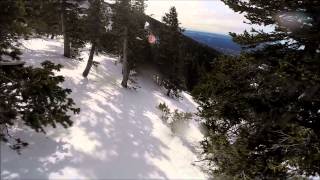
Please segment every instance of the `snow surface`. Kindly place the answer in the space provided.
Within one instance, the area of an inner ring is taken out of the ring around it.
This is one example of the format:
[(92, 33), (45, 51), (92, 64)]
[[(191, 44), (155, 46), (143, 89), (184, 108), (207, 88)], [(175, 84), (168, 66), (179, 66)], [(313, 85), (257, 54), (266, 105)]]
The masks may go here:
[(165, 179), (207, 179), (206, 175), (200, 171), (198, 167), (193, 165), (197, 158), (196, 152), (198, 143), (202, 136), (194, 123), (192, 123), (185, 136), (175, 136), (161, 120), (159, 110), (155, 107), (161, 102), (165, 102), (172, 110), (177, 109), (187, 112), (196, 112), (196, 104), (190, 95), (183, 93), (183, 100), (178, 101), (168, 98), (153, 81), (151, 77), (141, 72), (136, 79), (140, 88), (136, 90), (125, 89), (120, 86), (121, 78), (121, 64), (116, 63), (117, 59), (104, 55), (95, 56), (94, 60), (100, 62), (99, 67), (93, 67), (87, 79), (82, 77), (88, 55), (88, 50), (82, 52), (83, 62), (62, 58), (63, 46), (62, 40), (36, 39), (23, 41), (24, 51), (23, 58), (29, 65), (38, 66), (42, 61), (47, 60), (64, 65), (63, 70), (57, 74), (63, 75), (65, 79), (63, 86), (73, 90), (72, 94), (77, 106), (81, 108), (81, 113), (72, 117), (74, 124), (71, 128), (65, 129), (61, 127), (56, 129), (47, 128), (47, 134), (36, 133), (22, 126), (17, 126), (13, 133), (31, 144), (19, 155), (1, 143), (1, 179), (140, 179), (160, 178)]

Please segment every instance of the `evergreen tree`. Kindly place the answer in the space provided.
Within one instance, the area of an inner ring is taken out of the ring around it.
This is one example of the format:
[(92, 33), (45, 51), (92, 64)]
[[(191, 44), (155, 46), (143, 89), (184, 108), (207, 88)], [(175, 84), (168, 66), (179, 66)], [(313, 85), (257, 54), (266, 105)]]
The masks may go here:
[(7, 1), (0, 1), (0, 7), (1, 11), (0, 18), (0, 61), (2, 61), (4, 57), (4, 56), (8, 56), (10, 58), (15, 59), (19, 59), (19, 55), (21, 54), (19, 50), (14, 44), (18, 44), (18, 39), (21, 35), (22, 36), (28, 32), (28, 29), (24, 27), (26, 23), (23, 18), (26, 14), (24, 6), (24, 1), (21, 0), (17, 1), (13, 1), (15, 2)]
[(115, 6), (115, 10), (114, 14), (113, 19), (114, 24), (113, 29), (115, 32), (121, 38), (119, 38), (122, 42), (122, 58), (121, 60), (123, 64), (122, 72), (123, 76), (123, 80), (122, 80), (121, 84), (123, 87), (127, 87), (127, 82), (129, 78), (130, 70), (129, 71), (128, 54), (128, 28), (130, 21), (130, 15), (131, 7), (130, 0), (117, 0)]
[(252, 0), (248, 1), (232, 0), (223, 0), (227, 5), (236, 11), (244, 12), (250, 23), (261, 25), (275, 25), (275, 31), (267, 33), (262, 31), (253, 30), (239, 35), (232, 33), (234, 40), (248, 48), (260, 47), (237, 57), (223, 56), (215, 60), (212, 71), (193, 92), (200, 106), (200, 116), (204, 118), (205, 139), (202, 143), (206, 160), (213, 166), (211, 171), (215, 177), (242, 179), (272, 179), (303, 178), (303, 176), (320, 175), (320, 118), (319, 113), (320, 101), (319, 22), (319, 10), (320, 5), (318, 1), (286, 1), (274, 0), (268, 1)]
[(61, 6), (60, 18), (61, 20), (61, 27), (63, 35), (64, 41), (64, 53), (63, 55), (68, 58), (72, 57), (71, 56), (71, 43), (69, 38), (69, 34), (67, 28), (67, 5), (68, 5), (66, 0), (61, 0), (60, 6)]
[(145, 10), (146, 6), (145, 4), (145, 0), (133, 0), (132, 4), (133, 8), (136, 12), (140, 13), (140, 15), (144, 15)]
[[(87, 2), (87, 0), (59, 0), (60, 2), (60, 17), (62, 33), (64, 38), (64, 56), (69, 58), (73, 56), (77, 55), (78, 51), (79, 48), (84, 47), (85, 43), (85, 39), (83, 39), (83, 38), (85, 34), (85, 30), (82, 28), (85, 26), (83, 21), (81, 17), (81, 14), (83, 14), (85, 10), (80, 5)], [(74, 54), (72, 54), (72, 53), (72, 47), (74, 52)]]
[(85, 34), (84, 27), (85, 27), (84, 22), (82, 15), (84, 15), (85, 7), (80, 6), (88, 1), (86, 0), (25, 0), (26, 6), (26, 20), (29, 27), (36, 35), (50, 35), (52, 39), (57, 35), (64, 35), (64, 56), (69, 58), (77, 56), (80, 48), (84, 47), (85, 43), (85, 39), (83, 38)]
[(122, 58), (121, 60), (123, 65), (122, 68), (123, 79), (122, 80), (121, 85), (126, 88), (129, 79), (130, 71), (134, 66), (136, 61), (136, 51), (139, 51), (140, 47), (139, 39), (145, 39), (144, 23), (145, 23), (143, 12), (145, 7), (143, 0), (138, 0), (134, 1), (128, 0), (117, 0), (115, 6), (115, 10), (113, 18), (113, 24), (114, 22), (113, 29), (114, 33), (118, 35), (120, 41), (119, 44), (122, 44), (120, 49), (122, 50)]
[(9, 133), (8, 129), (11, 129), (13, 125), (17, 124), (19, 121), (38, 132), (45, 132), (45, 127), (49, 125), (55, 127), (59, 124), (66, 128), (73, 124), (67, 112), (79, 113), (79, 109), (75, 108), (73, 100), (67, 96), (72, 90), (60, 87), (60, 83), (64, 80), (62, 76), (55, 76), (53, 72), (60, 69), (62, 65), (55, 65), (50, 62), (43, 62), (41, 68), (24, 67), (22, 61), (19, 61), (20, 57), (19, 45), (18, 40), (29, 33), (26, 22), (26, 1), (22, 0), (15, 1), (0, 1), (0, 90), (0, 135), (1, 141), (8, 142), (11, 148), (18, 150), (23, 146), (28, 144), (22, 141), (18, 138), (14, 138), (15, 142), (11, 141), (13, 137)]
[(146, 20), (144, 11), (146, 6), (145, 4), (145, 0), (136, 0), (132, 1), (132, 16), (130, 21), (132, 22), (131, 27), (130, 26), (131, 31), (129, 35), (129, 51), (128, 55), (129, 63), (130, 70), (135, 69), (137, 68), (144, 63), (149, 60), (148, 57), (149, 53), (148, 49), (150, 45), (149, 44), (147, 40), (147, 31), (145, 28)]
[(171, 7), (169, 13), (166, 13), (162, 20), (167, 27), (166, 29), (162, 29), (160, 33), (160, 40), (159, 49), (160, 57), (159, 61), (160, 69), (164, 76), (163, 84), (167, 90), (167, 95), (170, 96), (172, 91), (173, 95), (178, 96), (178, 91), (184, 88), (183, 71), (184, 61), (182, 57), (182, 53), (183, 45), (181, 39), (181, 34), (183, 30), (179, 27), (180, 24), (178, 20), (178, 15), (176, 11), (175, 7)]
[(101, 0), (91, 0), (90, 3), (90, 7), (88, 10), (88, 16), (86, 21), (87, 37), (89, 41), (91, 44), (91, 48), (87, 65), (83, 73), (84, 78), (85, 76), (86, 78), (94, 62), (93, 59), (95, 53), (99, 48), (96, 47), (101, 47), (100, 42), (103, 36), (107, 31), (105, 27), (107, 27), (109, 22), (109, 21), (108, 17), (106, 13), (108, 13), (104, 7), (103, 5), (103, 1)]
[(26, 1), (26, 18), (28, 26), (32, 29), (34, 33), (42, 35), (47, 35), (47, 36), (51, 35), (51, 39), (52, 38), (57, 35), (60, 34), (60, 18), (59, 13), (60, 5), (59, 1), (55, 0), (36, 0), (32, 1), (28, 0), (30, 1)]

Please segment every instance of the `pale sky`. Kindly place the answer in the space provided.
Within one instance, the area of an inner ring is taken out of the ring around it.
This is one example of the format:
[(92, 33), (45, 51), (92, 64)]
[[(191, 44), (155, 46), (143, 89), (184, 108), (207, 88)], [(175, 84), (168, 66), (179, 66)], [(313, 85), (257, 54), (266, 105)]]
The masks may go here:
[(227, 34), (230, 32), (242, 33), (246, 29), (251, 29), (251, 26), (243, 23), (245, 20), (244, 16), (234, 12), (227, 6), (219, 0), (147, 0), (147, 5), (146, 14), (150, 15), (153, 14), (152, 17), (160, 21), (162, 17), (166, 12), (168, 12), (171, 6), (175, 6), (177, 10), (178, 14), (179, 21), (181, 22), (181, 26), (189, 30), (197, 30), (201, 31), (218, 33), (223, 34)]

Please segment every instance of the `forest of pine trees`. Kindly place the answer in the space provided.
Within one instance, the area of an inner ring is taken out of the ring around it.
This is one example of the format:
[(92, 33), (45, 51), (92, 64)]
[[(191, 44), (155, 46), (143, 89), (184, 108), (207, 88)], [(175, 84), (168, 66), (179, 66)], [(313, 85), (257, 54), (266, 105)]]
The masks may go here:
[(320, 169), (320, 75), (320, 58), (319, 53), (320, 31), (320, 24), (319, 17), (320, 5), (319, 1), (280, 1), (276, 0), (266, 1), (253, 0), (247, 1), (233, 0), (235, 1), (223, 0), (223, 2), (236, 12), (243, 12), (250, 23), (258, 25), (271, 25), (276, 27), (272, 32), (266, 32), (254, 29), (250, 32), (246, 31), (242, 34), (231, 33), (232, 38), (244, 47), (247, 51), (236, 57), (228, 56), (222, 56), (215, 60), (211, 72), (206, 75), (201, 84), (194, 89), (193, 94), (200, 105), (199, 114), (204, 120), (203, 126), (206, 130), (205, 139), (202, 143), (206, 163), (218, 166), (209, 170), (212, 175), (224, 179), (301, 179), (311, 176), (319, 175)]
[[(208, 163), (208, 171), (211, 176), (223, 179), (286, 179), (320, 175), (320, 58), (319, 54), (320, 36), (320, 1), (308, 1), (253, 0), (246, 1), (236, 0), (221, 0), (235, 12), (244, 13), (250, 24), (276, 27), (270, 32), (253, 29), (242, 34), (230, 33), (234, 41), (242, 45), (245, 50), (239, 56), (223, 55), (184, 36), (175, 7), (170, 8), (160, 23), (145, 15), (145, 0), (117, 0), (112, 5), (99, 0), (0, 0), (0, 137), (2, 142), (7, 142), (12, 149), (18, 150), (29, 144), (20, 139), (11, 137), (8, 130), (20, 122), (37, 132), (45, 132), (45, 127), (61, 125), (66, 128), (72, 125), (71, 114), (78, 114), (80, 110), (69, 95), (73, 90), (60, 87), (65, 78), (54, 74), (63, 67), (47, 60), (40, 67), (25, 66), (22, 58), (18, 40), (36, 37), (48, 37), (53, 39), (62, 36), (64, 43), (64, 52), (60, 55), (70, 58), (79, 58), (79, 50), (90, 44), (89, 56), (86, 66), (83, 70), (83, 78), (87, 78), (93, 65), (100, 65), (93, 60), (98, 53), (107, 53), (119, 56), (119, 60), (122, 64), (122, 76), (121, 87), (130, 88), (130, 73), (145, 64), (153, 65), (161, 75), (160, 85), (166, 89), (166, 95), (173, 98), (178, 97), (181, 91), (190, 91), (199, 105), (198, 111), (205, 138), (201, 143), (204, 157), (203, 161)], [(150, 31), (158, 36), (156, 44), (147, 43)], [(293, 16), (296, 20), (297, 26), (288, 26)], [(303, 17), (285, 12), (304, 13)], [(149, 29), (144, 28), (147, 22), (154, 26)]]
[[(1, 16), (1, 43), (0, 52), (1, 84), (2, 96), (8, 99), (1, 102), (1, 123), (7, 130), (23, 114), (22, 119), (26, 125), (38, 131), (44, 131), (43, 127), (51, 124), (54, 128), (58, 122), (66, 127), (71, 125), (70, 116), (66, 114), (70, 109), (76, 113), (80, 111), (75, 107), (72, 99), (68, 98), (71, 90), (62, 88), (58, 85), (63, 81), (63, 76), (54, 76), (53, 71), (58, 70), (62, 67), (49, 62), (44, 63), (42, 68), (25, 67), (23, 60), (20, 60), (19, 39), (43, 36), (53, 39), (58, 36), (63, 36), (64, 44), (63, 56), (70, 58), (78, 58), (79, 50), (90, 43), (90, 52), (86, 67), (83, 72), (83, 76), (87, 77), (90, 72), (91, 67), (95, 64), (94, 57), (97, 53), (109, 53), (118, 54), (123, 65), (121, 85), (127, 89), (130, 78), (130, 71), (145, 63), (149, 63), (151, 45), (147, 41), (147, 31), (145, 27), (147, 17), (144, 13), (145, 7), (144, 0), (118, 0), (112, 5), (108, 4), (101, 0), (37, 0), (33, 1), (27, 0), (19, 0), (17, 1), (1, 1), (0, 5), (3, 10)], [(177, 46), (182, 30), (179, 26), (178, 15), (173, 7), (170, 12), (163, 17), (164, 27), (160, 30), (161, 44), (158, 48), (159, 56), (157, 66), (163, 75), (162, 84), (168, 91), (167, 95), (171, 96), (171, 90), (176, 96), (180, 90), (185, 89), (183, 73), (185, 66), (181, 51), (182, 45)], [(44, 78), (31, 87), (33, 79), (40, 75)], [(9, 136), (4, 129), (1, 133), (2, 140), (7, 141)], [(18, 89), (15, 93), (11, 94), (12, 89)], [(50, 91), (57, 91), (60, 93), (51, 94)], [(163, 68), (170, 64), (171, 69)], [(28, 105), (20, 107), (23, 102)], [(170, 40), (176, 38), (176, 43)], [(45, 91), (39, 88), (45, 86)]]

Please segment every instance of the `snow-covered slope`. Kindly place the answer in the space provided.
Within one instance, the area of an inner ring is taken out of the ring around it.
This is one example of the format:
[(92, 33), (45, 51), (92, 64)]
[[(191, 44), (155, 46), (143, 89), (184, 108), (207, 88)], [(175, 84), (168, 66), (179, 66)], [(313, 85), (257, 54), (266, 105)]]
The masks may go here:
[[(25, 47), (23, 57), (29, 65), (37, 66), (44, 60), (50, 60), (56, 63), (61, 63), (65, 67), (58, 73), (66, 77), (63, 86), (73, 89), (72, 95), (77, 105), (81, 110), (80, 114), (72, 117), (74, 124), (70, 129), (59, 128), (55, 129), (48, 128), (46, 135), (36, 133), (27, 129), (16, 128), (15, 135), (30, 143), (29, 147), (23, 150), (20, 156), (5, 145), (1, 144), (1, 179), (123, 179), (146, 179), (153, 178), (176, 179), (203, 179), (207, 177), (192, 163), (198, 159), (194, 152), (196, 143), (201, 139), (201, 134), (193, 124), (188, 130), (186, 136), (182, 138), (173, 135), (168, 127), (161, 122), (159, 110), (155, 107), (161, 102), (165, 102), (172, 109), (177, 109), (187, 112), (196, 111), (196, 105), (188, 94), (183, 93), (183, 100), (177, 101), (165, 96), (148, 75), (139, 74), (137, 78), (138, 85), (142, 88), (135, 90), (125, 89), (120, 86), (121, 76), (121, 64), (117, 64), (115, 59), (105, 55), (95, 56), (95, 60), (100, 62), (99, 67), (93, 67), (87, 79), (83, 78), (81, 74), (86, 64), (86, 61), (81, 62), (73, 60), (62, 58), (63, 46), (62, 40), (33, 39), (22, 42)], [(87, 51), (83, 51), (83, 58), (87, 60)]]

